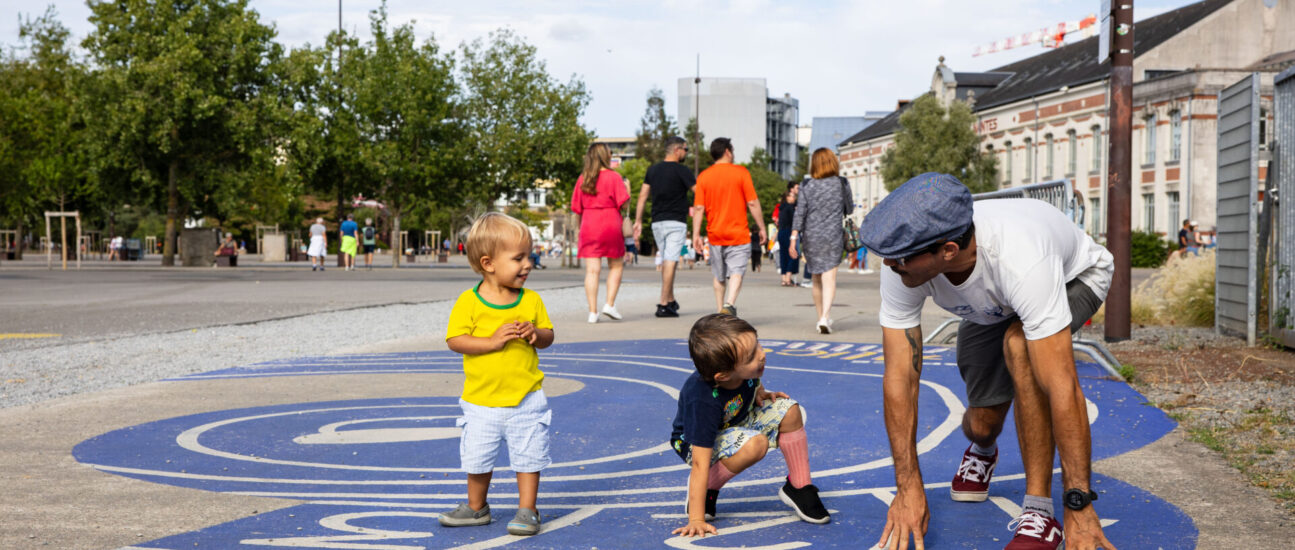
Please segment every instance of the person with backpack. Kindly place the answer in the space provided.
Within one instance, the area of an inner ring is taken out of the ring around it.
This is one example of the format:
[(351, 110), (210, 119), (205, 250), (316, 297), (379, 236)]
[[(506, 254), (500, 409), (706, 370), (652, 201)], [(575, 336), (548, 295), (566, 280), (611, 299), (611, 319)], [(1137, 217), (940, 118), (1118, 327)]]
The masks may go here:
[(373, 254), (376, 247), (376, 228), (374, 227), (372, 218), (365, 218), (365, 225), (361, 233), (363, 250), (365, 257), (365, 264), (366, 270), (372, 270), (372, 264)]

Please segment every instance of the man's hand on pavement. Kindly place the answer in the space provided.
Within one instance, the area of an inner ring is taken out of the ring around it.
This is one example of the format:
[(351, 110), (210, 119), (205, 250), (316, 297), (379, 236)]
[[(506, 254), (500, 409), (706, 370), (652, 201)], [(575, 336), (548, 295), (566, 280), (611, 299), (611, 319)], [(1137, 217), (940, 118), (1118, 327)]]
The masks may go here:
[(1064, 516), (1064, 537), (1066, 550), (1095, 550), (1100, 548), (1106, 550), (1116, 550), (1115, 546), (1105, 537), (1101, 528), (1100, 519), (1091, 505), (1082, 510), (1076, 511), (1066, 509)]
[(923, 537), (928, 527), (930, 516), (924, 491), (920, 488), (913, 491), (899, 491), (892, 501), (887, 516), (887, 521), (881, 537), (876, 546), (888, 550), (909, 550), (910, 535), (916, 550), (925, 550)]

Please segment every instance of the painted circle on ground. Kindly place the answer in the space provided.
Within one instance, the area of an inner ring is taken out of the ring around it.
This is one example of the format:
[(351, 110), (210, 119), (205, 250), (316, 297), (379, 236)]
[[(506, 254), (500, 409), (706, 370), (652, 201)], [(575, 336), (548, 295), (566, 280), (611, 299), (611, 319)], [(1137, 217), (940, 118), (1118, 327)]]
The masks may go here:
[[(97, 436), (75, 447), (75, 458), (102, 471), (150, 481), (213, 491), (306, 500), (311, 513), (289, 515), (299, 547), (329, 547), (335, 537), (382, 536), (371, 541), (418, 540), (431, 547), (467, 546), (481, 535), (434, 528), (411, 518), (429, 518), (464, 499), (464, 476), (458, 471), (457, 397), (409, 397), (293, 404), (211, 412), (157, 421)], [(684, 343), (671, 340), (557, 345), (541, 353), (541, 367), (549, 377), (577, 379), (585, 385), (580, 391), (551, 398), (553, 466), (544, 471), (539, 497), (546, 516), (546, 545), (580, 545), (578, 533), (620, 517), (639, 517), (638, 525), (679, 523), (688, 469), (666, 445), (679, 387), (692, 370)], [(894, 483), (881, 409), (879, 345), (765, 340), (769, 353), (764, 383), (799, 400), (807, 413), (814, 480), (837, 519), (832, 524), (862, 534), (880, 530)], [(966, 444), (959, 431), (964, 392), (949, 349), (929, 352), (919, 402), (918, 447), (930, 494), (949, 490), (937, 481), (952, 472)], [(726, 485), (721, 496), (724, 538), (738, 545), (764, 542), (770, 532), (794, 532), (786, 541), (833, 546), (804, 530), (776, 499), (786, 468), (779, 453), (774, 453)], [(196, 382), (216, 378), (245, 378), (251, 386), (260, 377), (406, 373), (460, 373), (459, 357), (444, 351), (426, 353), (307, 358), (261, 364), (176, 379)], [(1084, 388), (1094, 412), (1094, 459), (1129, 451), (1157, 438), (1173, 426), (1157, 410), (1135, 410), (1132, 390), (1095, 380)], [(254, 546), (239, 521), (153, 542), (159, 546), (216, 540)], [(994, 478), (1005, 494), (994, 505), (1008, 521), (1016, 485), (1023, 486), (1019, 457), (1005, 452)], [(500, 511), (517, 504), (513, 477), (501, 471), (494, 477), (490, 503)], [(645, 529), (631, 546), (723, 547), (664, 536), (658, 526)], [(507, 452), (502, 451), (495, 469), (506, 470)], [(954, 508), (948, 511), (950, 521), (965, 510)], [(1003, 442), (1016, 437), (1009, 424)], [(938, 497), (929, 496), (934, 519)], [(1104, 396), (1122, 393), (1108, 404)], [(302, 535), (308, 527), (320, 534)]]

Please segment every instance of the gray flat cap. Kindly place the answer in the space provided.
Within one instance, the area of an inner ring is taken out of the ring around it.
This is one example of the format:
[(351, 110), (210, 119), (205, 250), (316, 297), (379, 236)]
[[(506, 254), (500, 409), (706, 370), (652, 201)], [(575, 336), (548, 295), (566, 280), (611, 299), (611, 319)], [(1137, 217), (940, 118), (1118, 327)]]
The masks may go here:
[(860, 233), (861, 243), (876, 255), (886, 259), (899, 259), (916, 254), (939, 242), (955, 239), (966, 231), (972, 223), (973, 199), (967, 187), (951, 175), (931, 172), (919, 175), (907, 181), (884, 199), (865, 217)]

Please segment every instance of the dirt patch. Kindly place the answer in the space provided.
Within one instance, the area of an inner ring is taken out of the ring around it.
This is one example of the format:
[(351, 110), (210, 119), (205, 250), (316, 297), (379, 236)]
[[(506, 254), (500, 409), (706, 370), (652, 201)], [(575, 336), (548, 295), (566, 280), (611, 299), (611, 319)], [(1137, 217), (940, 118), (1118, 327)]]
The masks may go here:
[[(1254, 485), (1268, 491), (1290, 515), (1295, 515), (1295, 352), (1265, 347), (1246, 347), (1244, 340), (1216, 335), (1212, 329), (1180, 327), (1135, 327), (1130, 340), (1107, 346), (1125, 367), (1133, 372), (1133, 385), (1153, 403), (1178, 420), (1192, 439), (1219, 453)], [(1102, 327), (1098, 326), (1090, 334), (1102, 335)]]

